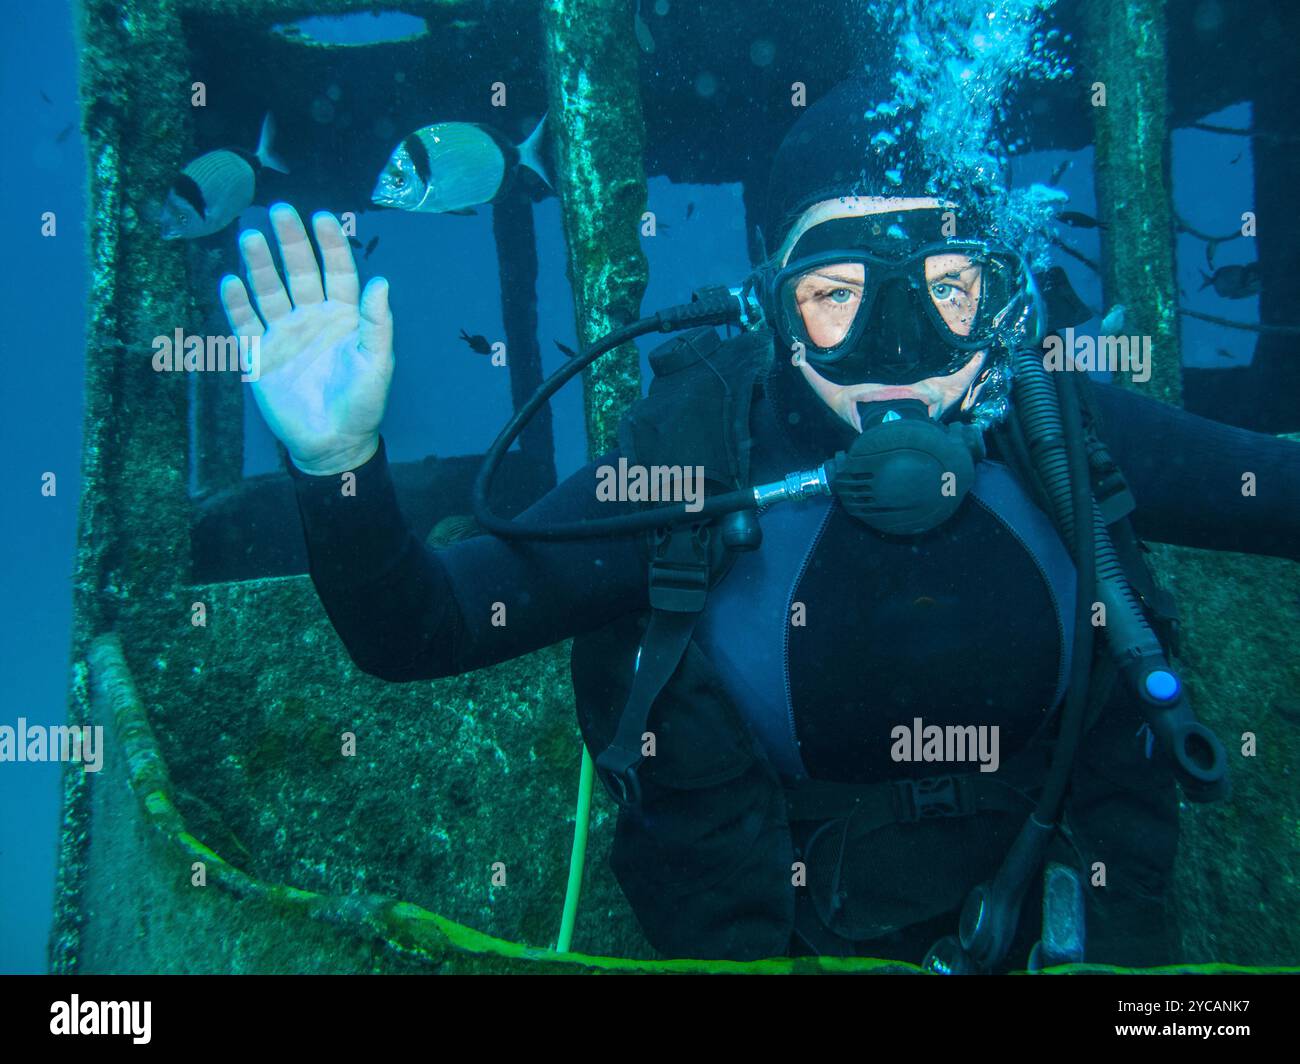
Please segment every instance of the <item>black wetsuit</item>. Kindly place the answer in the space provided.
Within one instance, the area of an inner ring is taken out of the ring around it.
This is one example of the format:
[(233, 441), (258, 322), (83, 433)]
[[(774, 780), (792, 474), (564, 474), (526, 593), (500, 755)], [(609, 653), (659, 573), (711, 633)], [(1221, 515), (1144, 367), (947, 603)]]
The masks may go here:
[[(904, 540), (885, 540), (840, 511), (831, 517), (799, 585), (799, 598), (808, 605), (808, 625), (791, 631), (789, 676), (804, 762), (813, 778), (854, 782), (933, 774), (932, 766), (892, 762), (878, 734), (865, 726), (888, 705), (891, 721), (919, 716), (944, 724), (944, 707), (985, 706), (1001, 728), (1004, 759), (1039, 726), (1057, 678), (1058, 635), (1043, 581), (1024, 548), (993, 516), (969, 501), (920, 549)], [(356, 495), (343, 496), (338, 477), (295, 476), (314, 583), (336, 629), (359, 668), (393, 681), (438, 678), (490, 665), (602, 626), (648, 606), (645, 546), (638, 536), (565, 543), (508, 542), (486, 535), (432, 551), (416, 540), (401, 516), (382, 450), (356, 472)], [(1093, 391), (1106, 442), (1138, 501), (1133, 523), (1139, 536), (1158, 542), (1300, 558), (1300, 446), (1218, 424), (1116, 387), (1098, 385)], [(1104, 959), (1123, 964), (1166, 961), (1162, 899), (1173, 857), (1176, 798), (1167, 772), (1152, 777), (1136, 715), (1114, 714), (1083, 744), (1071, 800), (1078, 842), (1090, 857), (1109, 861), (1114, 895), (1135, 903), (1090, 914), (1090, 935), (1110, 938)], [(827, 457), (827, 421), (815, 430), (777, 401), (754, 404), (752, 480), (760, 483)], [(623, 507), (596, 499), (594, 468), (618, 459), (610, 454), (578, 471), (527, 512), (532, 521), (609, 517)], [(1256, 475), (1255, 495), (1242, 494), (1245, 472)], [(506, 605), (508, 624), (492, 623), (497, 602)]]

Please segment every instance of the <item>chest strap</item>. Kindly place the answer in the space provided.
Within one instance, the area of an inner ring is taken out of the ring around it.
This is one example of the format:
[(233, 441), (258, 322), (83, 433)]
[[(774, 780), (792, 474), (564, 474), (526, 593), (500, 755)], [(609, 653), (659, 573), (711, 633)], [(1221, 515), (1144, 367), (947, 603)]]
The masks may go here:
[(649, 589), (651, 615), (636, 661), (633, 681), (612, 743), (596, 758), (596, 771), (607, 790), (619, 805), (634, 811), (640, 808), (642, 793), (638, 772), (643, 760), (644, 738), (653, 704), (673, 676), (684, 655), (706, 601), (709, 583), (711, 527), (707, 524), (663, 529), (655, 534), (650, 566)]
[(867, 831), (891, 825), (940, 818), (962, 817), (991, 812), (1023, 813), (1034, 804), (1028, 793), (1041, 785), (1049, 766), (1050, 752), (1041, 742), (1008, 759), (996, 773), (970, 773), (864, 784), (834, 783), (807, 779), (785, 786), (788, 819), (793, 822), (834, 820), (852, 814), (854, 823)]

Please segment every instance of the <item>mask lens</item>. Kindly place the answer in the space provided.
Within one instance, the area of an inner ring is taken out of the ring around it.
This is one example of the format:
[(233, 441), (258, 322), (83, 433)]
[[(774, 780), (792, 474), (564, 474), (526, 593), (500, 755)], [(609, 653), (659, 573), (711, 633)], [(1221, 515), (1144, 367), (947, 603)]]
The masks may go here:
[(845, 340), (861, 307), (866, 272), (862, 263), (844, 262), (815, 267), (786, 281), (786, 291), (801, 320), (804, 332), (811, 343), (823, 349), (835, 348)]
[(861, 259), (829, 252), (824, 263), (789, 268), (779, 281), (778, 297), (787, 337), (808, 345), (810, 361), (822, 371), (859, 380), (919, 380), (906, 374), (922, 370), (935, 375), (965, 361), (960, 354), (996, 342), (1022, 300), (1023, 272), (1018, 258), (1010, 253), (978, 246), (932, 247), (929, 251), (891, 261), (864, 253)]
[(1015, 299), (1017, 270), (1014, 261), (998, 254), (978, 258), (964, 252), (929, 255), (924, 262), (926, 288), (943, 324), (954, 337), (965, 338), (997, 328)]
[(974, 330), (983, 291), (983, 264), (964, 253), (929, 255), (924, 264), (926, 286), (931, 300), (948, 330), (955, 336), (967, 338)]

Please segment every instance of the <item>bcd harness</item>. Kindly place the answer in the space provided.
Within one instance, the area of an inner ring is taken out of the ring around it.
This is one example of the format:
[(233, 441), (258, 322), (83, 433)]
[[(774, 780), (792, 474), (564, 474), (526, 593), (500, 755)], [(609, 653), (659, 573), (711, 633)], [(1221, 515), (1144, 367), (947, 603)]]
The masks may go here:
[[(750, 332), (725, 343), (711, 327), (685, 333), (649, 356), (654, 375), (648, 394), (620, 424), (619, 444), (628, 461), (650, 467), (690, 464), (703, 466), (705, 484), (730, 491), (749, 482), (750, 405), (759, 375), (767, 369), (771, 355), (770, 333)], [(613, 741), (596, 759), (602, 780), (619, 805), (635, 809), (641, 794), (639, 775), (652, 707), (677, 669), (701, 619), (709, 594), (737, 561), (737, 553), (755, 550), (761, 538), (755, 531), (753, 514), (729, 514), (720, 521), (658, 529), (649, 538), (649, 619), (637, 657), (634, 675)], [(806, 780), (799, 766), (777, 763), (784, 777), (788, 813), (791, 820), (825, 820), (851, 811), (881, 823), (967, 815), (989, 808), (1023, 809), (1023, 795), (979, 773), (872, 784), (840, 784)], [(1088, 446), (1094, 496), (1113, 535), (1125, 572), (1166, 645), (1177, 643), (1177, 619), (1171, 597), (1156, 585), (1126, 518), (1135, 504), (1121, 473), (1095, 432), (1095, 416), (1088, 410)], [(1089, 704), (1092, 719), (1104, 702), (1114, 675), (1101, 654)], [(991, 464), (984, 477), (1005, 500), (1015, 493), (1004, 467)], [(1021, 484), (1030, 482), (1010, 445), (1009, 464)], [(1057, 607), (1067, 626), (1062, 645), (1068, 659), (1070, 608)], [(1069, 558), (1062, 555), (1039, 565), (1046, 572)], [(1011, 758), (1000, 775), (1022, 775)], [(1041, 752), (1025, 758), (1041, 765)]]

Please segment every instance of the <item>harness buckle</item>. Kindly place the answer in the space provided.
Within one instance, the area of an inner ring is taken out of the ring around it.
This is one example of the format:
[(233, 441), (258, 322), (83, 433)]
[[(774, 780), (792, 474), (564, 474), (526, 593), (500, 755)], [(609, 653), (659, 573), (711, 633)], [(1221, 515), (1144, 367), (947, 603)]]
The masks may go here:
[(652, 609), (678, 613), (697, 613), (703, 610), (709, 586), (710, 525), (700, 524), (691, 527), (688, 534), (681, 528), (655, 530), (652, 556), (649, 568), (649, 598)]
[(968, 790), (956, 776), (943, 776), (912, 780), (897, 781), (894, 785), (895, 793), (895, 808), (898, 821), (909, 823), (930, 819), (967, 816), (973, 813), (973, 802)]
[(643, 760), (638, 750), (630, 751), (611, 745), (596, 758), (596, 772), (605, 788), (617, 805), (634, 813), (639, 811), (642, 799), (642, 791), (638, 773), (638, 769)]

